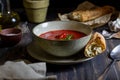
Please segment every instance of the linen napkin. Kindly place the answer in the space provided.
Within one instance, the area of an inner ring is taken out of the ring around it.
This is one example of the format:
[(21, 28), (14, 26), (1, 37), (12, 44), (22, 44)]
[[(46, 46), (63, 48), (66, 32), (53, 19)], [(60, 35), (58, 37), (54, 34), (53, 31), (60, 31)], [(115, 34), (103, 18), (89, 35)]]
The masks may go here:
[(44, 62), (29, 64), (27, 64), (23, 61), (16, 62), (8, 61), (6, 62), (5, 63), (5, 64), (0, 66), (0, 80), (17, 80), (15, 79), (20, 80), (56, 80), (56, 75), (48, 76), (46, 76), (46, 63)]

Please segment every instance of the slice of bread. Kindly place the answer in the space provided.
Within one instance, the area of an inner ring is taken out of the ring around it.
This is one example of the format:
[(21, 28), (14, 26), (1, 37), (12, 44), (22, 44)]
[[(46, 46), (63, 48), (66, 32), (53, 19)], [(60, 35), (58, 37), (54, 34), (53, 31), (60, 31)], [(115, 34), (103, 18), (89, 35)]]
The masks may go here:
[(106, 43), (105, 39), (102, 34), (101, 34), (97, 32), (95, 32), (92, 36), (90, 40), (87, 44), (84, 51), (84, 55), (87, 57), (93, 57), (105, 51), (106, 49)]

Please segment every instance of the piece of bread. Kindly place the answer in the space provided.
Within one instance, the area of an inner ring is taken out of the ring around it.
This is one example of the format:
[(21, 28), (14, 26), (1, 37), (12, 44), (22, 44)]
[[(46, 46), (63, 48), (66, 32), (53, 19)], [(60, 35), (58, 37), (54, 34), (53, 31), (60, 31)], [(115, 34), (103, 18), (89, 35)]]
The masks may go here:
[(92, 36), (90, 40), (87, 44), (84, 51), (84, 55), (87, 57), (93, 57), (105, 51), (106, 49), (106, 43), (105, 39), (102, 34), (101, 34), (97, 32), (95, 32)]
[(78, 21), (83, 22), (92, 20), (107, 14), (111, 13), (115, 10), (114, 7), (110, 6), (106, 6), (108, 5), (102, 7), (98, 7), (88, 10), (82, 10), (74, 11), (70, 13), (69, 13), (68, 17), (69, 19)]

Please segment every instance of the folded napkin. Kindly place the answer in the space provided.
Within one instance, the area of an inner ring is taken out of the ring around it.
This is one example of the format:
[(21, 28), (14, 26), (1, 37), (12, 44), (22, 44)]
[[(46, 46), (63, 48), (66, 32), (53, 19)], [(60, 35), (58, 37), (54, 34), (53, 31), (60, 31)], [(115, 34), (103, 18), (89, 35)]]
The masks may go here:
[(50, 76), (46, 76), (46, 63), (43, 62), (39, 63), (27, 64), (23, 61), (15, 62), (9, 61), (8, 60), (5, 64), (0, 66), (0, 80), (5, 80), (3, 79), (8, 80), (6, 79), (11, 80), (17, 80), (15, 79), (22, 80), (56, 80), (56, 76), (54, 75)]

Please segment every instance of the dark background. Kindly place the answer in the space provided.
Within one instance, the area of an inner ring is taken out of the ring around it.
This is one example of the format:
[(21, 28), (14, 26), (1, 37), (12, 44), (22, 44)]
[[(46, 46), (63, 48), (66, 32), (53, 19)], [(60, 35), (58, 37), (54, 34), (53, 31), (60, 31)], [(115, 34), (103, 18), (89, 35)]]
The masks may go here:
[[(70, 11), (75, 9), (78, 5), (79, 4), (85, 1), (86, 0), (50, 0), (50, 4), (48, 10), (48, 14), (50, 15), (54, 13), (59, 13), (57, 12), (62, 13), (70, 12)], [(12, 10), (16, 10), (20, 15), (20, 16), (24, 16), (24, 17), (21, 18), (25, 18), (23, 19), (24, 21), (26, 17), (25, 16), (25, 15), (26, 15), (24, 11), (23, 0), (10, 0), (11, 8)], [(109, 5), (113, 6), (118, 10), (120, 10), (120, 0), (87, 0), (89, 1), (96, 5), (101, 6), (105, 5)], [(68, 10), (63, 10), (66, 8)], [(54, 15), (57, 16), (57, 14)]]
[[(48, 7), (53, 8), (74, 8), (79, 4), (82, 2), (86, 1), (84, 0), (50, 0), (50, 6)], [(87, 0), (99, 6), (106, 5), (111, 5), (117, 8), (118, 9), (120, 9), (120, 0)], [(23, 4), (22, 1), (24, 0), (10, 0), (11, 4), (11, 7), (14, 8), (23, 8)]]

